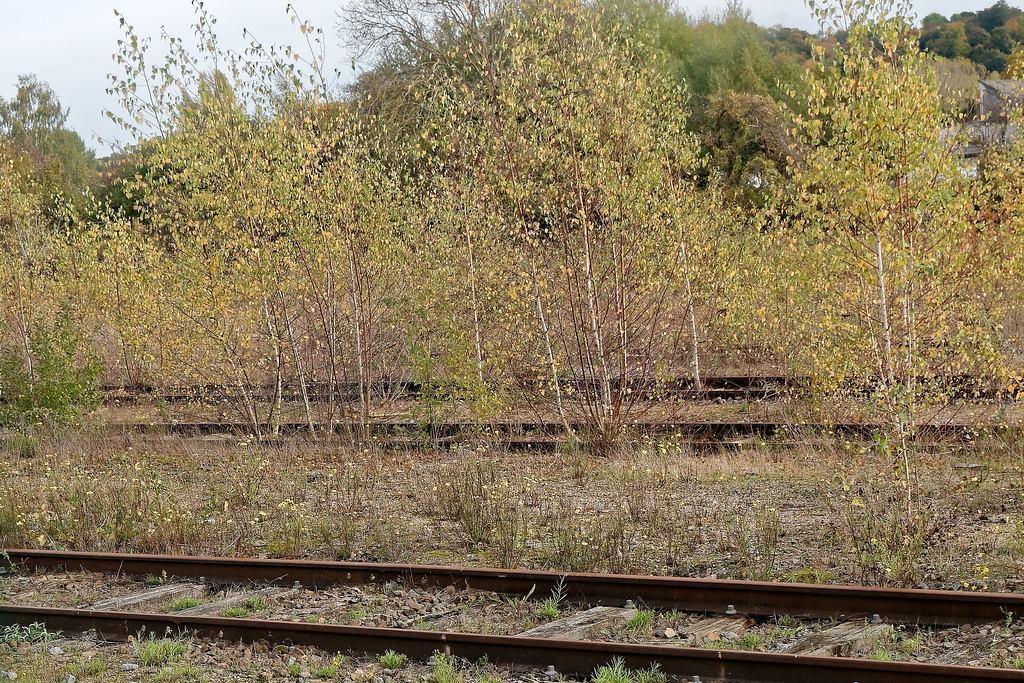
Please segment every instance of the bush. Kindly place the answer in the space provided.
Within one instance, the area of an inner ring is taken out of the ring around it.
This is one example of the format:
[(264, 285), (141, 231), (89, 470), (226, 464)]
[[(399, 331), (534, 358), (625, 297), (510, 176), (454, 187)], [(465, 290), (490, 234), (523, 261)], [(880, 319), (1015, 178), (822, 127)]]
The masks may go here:
[(0, 423), (5, 425), (42, 423), (53, 426), (73, 424), (99, 404), (98, 378), (100, 369), (98, 361), (83, 349), (83, 337), (77, 327), (69, 306), (65, 304), (50, 324), (37, 320), (30, 325), (28, 333), (28, 358), (24, 348), (10, 346), (0, 351), (0, 394), (5, 402), (0, 408)]

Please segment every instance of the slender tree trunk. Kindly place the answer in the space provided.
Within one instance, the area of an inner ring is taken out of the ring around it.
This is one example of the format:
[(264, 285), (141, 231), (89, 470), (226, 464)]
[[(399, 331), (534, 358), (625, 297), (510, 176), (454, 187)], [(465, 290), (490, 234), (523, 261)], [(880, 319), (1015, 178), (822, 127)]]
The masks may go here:
[[(232, 369), (237, 387), (241, 393), (247, 416), (258, 440), (262, 442), (263, 434), (255, 404), (255, 400), (248, 388), (246, 374), (235, 358), (235, 354), (228, 346), (222, 334), (220, 340), (222, 350)], [(226, 316), (223, 316), (223, 330), (228, 328)]]
[(272, 434), (276, 435), (280, 432), (278, 421), (282, 402), (283, 386), (283, 353), (278, 332), (275, 328), (268, 298), (264, 294), (262, 298), (266, 326), (274, 347), (275, 359), (275, 391), (273, 400), (269, 409), (267, 421), (271, 429)]
[(477, 372), (478, 380), (482, 389), (484, 384), (483, 371), (481, 331), (480, 326), (478, 300), (477, 300), (476, 277), (474, 253), (474, 248), (471, 231), (467, 225), (466, 234), (470, 272), (471, 294), (474, 324), (475, 344)]
[(700, 368), (698, 330), (695, 315), (695, 304), (691, 280), (688, 251), (681, 235), (679, 243), (683, 261), (684, 275), (687, 297), (687, 309), (690, 322), (692, 349), (692, 357), (693, 375), (696, 389), (700, 391), (703, 387)]
[(338, 366), (337, 333), (337, 309), (334, 299), (334, 291), (333, 264), (326, 274), (326, 282), (327, 336), (329, 357), (328, 400), (328, 413), (327, 428), (329, 434), (333, 434), (337, 402)]
[(879, 298), (879, 312), (883, 333), (883, 339), (885, 347), (884, 357), (882, 370), (886, 373), (886, 381), (891, 388), (895, 381), (892, 357), (892, 336), (887, 299), (887, 293), (883, 255), (883, 249), (882, 236), (880, 232), (876, 232), (875, 239), (876, 245), (876, 259), (877, 283)]
[(611, 389), (607, 363), (602, 342), (599, 323), (593, 274), (593, 266), (591, 248), (591, 232), (588, 218), (582, 217), (584, 247), (584, 273), (586, 285), (586, 301), (590, 330), (595, 346), (596, 359), (599, 367), (601, 398), (602, 403), (599, 418), (598, 430), (603, 440), (611, 436), (608, 432), (612, 405)]
[(531, 274), (538, 317), (544, 336), (549, 365), (553, 381), (557, 407), (559, 415), (567, 434), (572, 433), (566, 416), (557, 369), (549, 328), (543, 307), (543, 300), (539, 285), (536, 266), (536, 256), (531, 253)]
[(34, 364), (31, 350), (30, 333), (30, 326), (24, 298), (24, 287), (16, 275), (14, 285), (18, 293), (18, 309), (20, 333), (22, 343), (25, 355), (27, 378), (30, 384), (35, 381)]
[(282, 306), (282, 312), (286, 326), (294, 358), (308, 426), (311, 435), (315, 433), (315, 424), (313, 419), (307, 387), (307, 383), (292, 324), (291, 318), (289, 317), (283, 291), (279, 288), (278, 293)]
[(619, 391), (617, 395), (615, 412), (622, 416), (623, 412), (622, 402), (629, 377), (628, 365), (629, 357), (629, 333), (627, 320), (626, 307), (624, 249), (620, 235), (616, 235), (612, 240), (613, 248), (614, 295), (616, 310), (616, 321), (620, 350), (619, 354), (620, 368), (618, 380), (619, 384)]
[(357, 366), (359, 380), (360, 406), (360, 420), (361, 438), (366, 439), (369, 422), (369, 388), (367, 380), (367, 371), (364, 357), (365, 347), (361, 295), (361, 280), (357, 272), (354, 241), (350, 234), (348, 247), (351, 293), (355, 331)]

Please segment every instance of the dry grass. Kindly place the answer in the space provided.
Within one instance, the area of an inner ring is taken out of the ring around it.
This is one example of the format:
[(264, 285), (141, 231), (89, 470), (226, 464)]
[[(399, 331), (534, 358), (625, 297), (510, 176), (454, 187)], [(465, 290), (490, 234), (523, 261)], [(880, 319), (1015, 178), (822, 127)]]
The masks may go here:
[(576, 454), (530, 455), (477, 450), (439, 453), (387, 452), (295, 440), (274, 448), (244, 441), (74, 434), (39, 438), (35, 451), (14, 453), (0, 463), (0, 544), (7, 547), (38, 547), (82, 550), (375, 560), (533, 567), (567, 571), (603, 571), (784, 580), (828, 580), (983, 589), (1016, 588), (1024, 555), (1024, 516), (1020, 499), (1020, 453), (1012, 444), (988, 441), (970, 452), (917, 457), (908, 508), (906, 474), (868, 449), (812, 448), (778, 450), (765, 446), (697, 454), (684, 447), (653, 441), (624, 448), (613, 459), (595, 460)]

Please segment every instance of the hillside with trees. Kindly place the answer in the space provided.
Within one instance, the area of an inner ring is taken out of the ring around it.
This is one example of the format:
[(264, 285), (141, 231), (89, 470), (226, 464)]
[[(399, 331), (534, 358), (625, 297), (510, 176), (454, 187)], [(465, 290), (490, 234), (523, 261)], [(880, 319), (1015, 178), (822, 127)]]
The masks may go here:
[(922, 49), (932, 54), (952, 60), (966, 58), (990, 73), (1001, 73), (1006, 68), (1007, 62), (1016, 47), (1024, 43), (1024, 10), (1008, 5), (1004, 0), (999, 0), (993, 6), (977, 12), (962, 12), (951, 15), (948, 19), (941, 14), (933, 13), (922, 18), (919, 42)]

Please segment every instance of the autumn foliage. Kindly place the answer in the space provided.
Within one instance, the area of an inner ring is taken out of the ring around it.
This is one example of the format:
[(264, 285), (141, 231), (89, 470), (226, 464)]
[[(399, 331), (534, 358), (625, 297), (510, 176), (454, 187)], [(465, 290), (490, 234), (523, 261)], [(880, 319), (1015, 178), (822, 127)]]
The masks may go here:
[[(230, 388), (241, 417), (263, 436), (283, 419), (286, 388), (298, 388), (302, 419), (314, 432), (348, 424), (357, 439), (392, 402), (395, 383), (417, 382), (425, 412), (485, 419), (524, 410), (573, 428), (599, 452), (613, 447), (636, 418), (665, 419), (674, 413), (665, 388), (718, 372), (765, 372), (807, 376), (819, 392), (864, 391), (901, 440), (912, 439), (919, 406), (942, 400), (951, 374), (996, 383), (1016, 366), (1007, 296), (1020, 277), (999, 255), (1019, 250), (1016, 208), (991, 198), (1000, 172), (996, 154), (983, 174), (965, 171), (930, 62), (908, 35), (901, 7), (843, 1), (822, 11), (824, 25), (842, 30), (845, 43), (813, 51), (808, 73), (786, 91), (738, 94), (727, 88), (700, 95), (698, 116), (680, 62), (689, 52), (665, 48), (664, 20), (616, 3), (534, 0), (459, 6), (389, 34), (386, 15), (363, 13), (363, 38), (397, 35), (396, 43), (374, 43), (378, 62), (345, 94), (330, 85), (318, 30), (297, 20), (309, 53), (255, 46), (246, 56), (219, 52), (211, 18), (199, 9), (196, 51), (172, 40), (167, 62), (155, 65), (127, 22), (111, 90), (123, 104), (122, 125), (137, 138), (87, 209), (61, 214), (60, 222), (11, 144), (0, 145), (0, 276), (3, 280), (0, 327), (7, 357), (29, 379), (41, 372), (31, 330), (74, 320), (78, 368), (100, 359), (104, 382), (135, 385), (216, 384)], [(709, 120), (721, 123), (714, 136), (701, 135), (692, 122)]]

